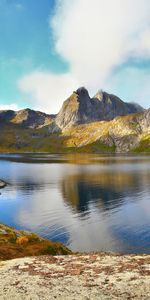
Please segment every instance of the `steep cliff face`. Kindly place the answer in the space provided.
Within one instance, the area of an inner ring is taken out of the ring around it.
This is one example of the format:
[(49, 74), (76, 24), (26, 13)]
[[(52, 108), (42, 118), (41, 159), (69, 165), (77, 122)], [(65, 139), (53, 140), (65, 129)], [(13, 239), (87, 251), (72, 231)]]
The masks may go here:
[(141, 128), (141, 131), (144, 132), (150, 131), (150, 109), (147, 110), (142, 113), (144, 114), (139, 115), (137, 119), (138, 122)]
[(122, 116), (143, 111), (143, 108), (136, 104), (123, 102), (121, 99), (116, 96), (107, 93), (100, 90), (93, 98), (90, 98), (88, 91), (83, 87), (82, 87), (72, 94), (64, 103), (61, 109), (56, 118), (56, 123), (60, 128), (65, 129), (74, 125), (80, 124), (84, 124), (96, 121), (111, 120), (118, 116)]

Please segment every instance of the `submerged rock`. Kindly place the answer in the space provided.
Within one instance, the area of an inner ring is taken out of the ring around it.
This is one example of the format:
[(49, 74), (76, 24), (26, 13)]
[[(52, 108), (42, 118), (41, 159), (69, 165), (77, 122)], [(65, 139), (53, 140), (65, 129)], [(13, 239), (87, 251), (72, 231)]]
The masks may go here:
[(7, 184), (7, 183), (2, 180), (0, 180), (0, 189), (5, 187)]

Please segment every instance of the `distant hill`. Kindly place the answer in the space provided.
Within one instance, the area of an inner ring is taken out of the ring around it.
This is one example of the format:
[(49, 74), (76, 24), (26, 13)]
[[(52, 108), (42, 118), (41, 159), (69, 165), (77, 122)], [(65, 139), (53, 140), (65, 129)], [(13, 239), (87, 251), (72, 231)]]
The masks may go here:
[(49, 115), (42, 112), (36, 111), (29, 109), (24, 109), (16, 112), (11, 110), (0, 111), (0, 124), (9, 124), (7, 123), (16, 124), (24, 127), (31, 128), (39, 128), (47, 125), (51, 123), (55, 117), (55, 115)]

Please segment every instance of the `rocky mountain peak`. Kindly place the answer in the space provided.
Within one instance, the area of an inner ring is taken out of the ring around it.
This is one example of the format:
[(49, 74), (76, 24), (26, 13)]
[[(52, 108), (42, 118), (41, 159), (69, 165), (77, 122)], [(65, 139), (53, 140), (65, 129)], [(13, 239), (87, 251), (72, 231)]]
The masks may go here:
[(82, 98), (83, 97), (89, 97), (89, 95), (88, 91), (85, 87), (81, 87), (77, 89), (75, 93), (80, 97)]
[(32, 128), (37, 128), (42, 127), (51, 123), (55, 116), (51, 115), (48, 115), (39, 111), (35, 111), (28, 108), (26, 109), (24, 109), (17, 112), (16, 113), (15, 117), (12, 120), (13, 123), (23, 125), (21, 126)]
[(90, 98), (88, 91), (85, 87), (81, 87), (75, 91), (64, 103), (61, 109), (56, 118), (55, 122), (61, 129), (65, 129), (78, 124), (83, 124), (98, 121), (107, 120), (111, 120), (118, 116), (122, 116), (127, 115), (133, 113), (140, 112), (144, 109), (136, 105), (131, 103), (127, 103), (123, 101), (118, 97), (114, 95), (108, 93), (101, 90), (99, 90), (93, 98)]
[(95, 98), (101, 101), (103, 100), (103, 90), (101, 89), (99, 90), (98, 90), (94, 97)]
[(143, 111), (143, 108), (136, 104), (132, 103), (127, 103), (123, 101), (118, 97), (103, 91), (104, 90), (99, 90), (93, 98), (90, 97), (88, 91), (85, 87), (81, 87), (72, 93), (72, 94), (63, 104), (61, 109), (57, 115), (48, 115), (39, 111), (35, 111), (28, 108), (16, 112), (14, 111), (0, 111), (0, 124), (11, 123), (22, 127), (31, 128), (39, 128), (50, 124), (49, 130), (54, 133), (63, 130), (67, 129), (75, 125), (82, 124), (99, 121), (106, 121), (111, 120), (118, 116), (123, 116)]
[(55, 115), (48, 115), (44, 113), (37, 111), (32, 110), (28, 108), (27, 109), (23, 109), (18, 111), (14, 111), (10, 110), (6, 111), (0, 111), (0, 124), (7, 124), (9, 123), (21, 126), (21, 127), (32, 128), (37, 128), (42, 127), (48, 125), (52, 122), (55, 117)]

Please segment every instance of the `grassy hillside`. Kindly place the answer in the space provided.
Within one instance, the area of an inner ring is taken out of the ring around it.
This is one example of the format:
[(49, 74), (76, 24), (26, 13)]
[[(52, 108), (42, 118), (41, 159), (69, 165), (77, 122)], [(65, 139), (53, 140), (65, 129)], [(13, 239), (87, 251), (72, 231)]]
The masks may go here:
[(104, 144), (98, 140), (94, 140), (96, 139), (91, 137), (86, 146), (86, 135), (90, 135), (87, 130), (83, 131), (79, 129), (80, 134), (78, 135), (74, 134), (74, 128), (73, 132), (68, 135), (68, 133), (58, 134), (49, 134), (48, 127), (46, 127), (39, 129), (20, 128), (16, 126), (11, 126), (7, 125), (2, 127), (0, 131), (0, 141), (1, 139), (0, 148), (1, 153), (13, 152), (11, 153), (19, 152), (17, 153), (30, 152), (42, 152), (57, 153), (80, 152), (110, 152), (114, 151), (114, 147), (110, 147)]
[(61, 153), (94, 153), (133, 152), (137, 153), (142, 152), (150, 153), (150, 131), (148, 127), (141, 128), (140, 119), (143, 114), (135, 114), (122, 117), (118, 117), (111, 121), (104, 121), (75, 126), (61, 133), (57, 133), (53, 134), (49, 133), (49, 126), (44, 126), (46, 127), (36, 129), (20, 127), (20, 126), (13, 124), (9, 124), (1, 126), (0, 131), (0, 152), (38, 152)]
[(22, 257), (28, 256), (49, 255), (62, 255), (71, 254), (71, 251), (61, 243), (54, 242), (44, 239), (33, 233), (24, 231), (20, 231), (2, 224), (0, 224), (0, 260), (4, 260)]
[(133, 152), (138, 153), (142, 152), (149, 153), (150, 153), (150, 134), (147, 134), (143, 136), (138, 145), (134, 150), (133, 148)]

